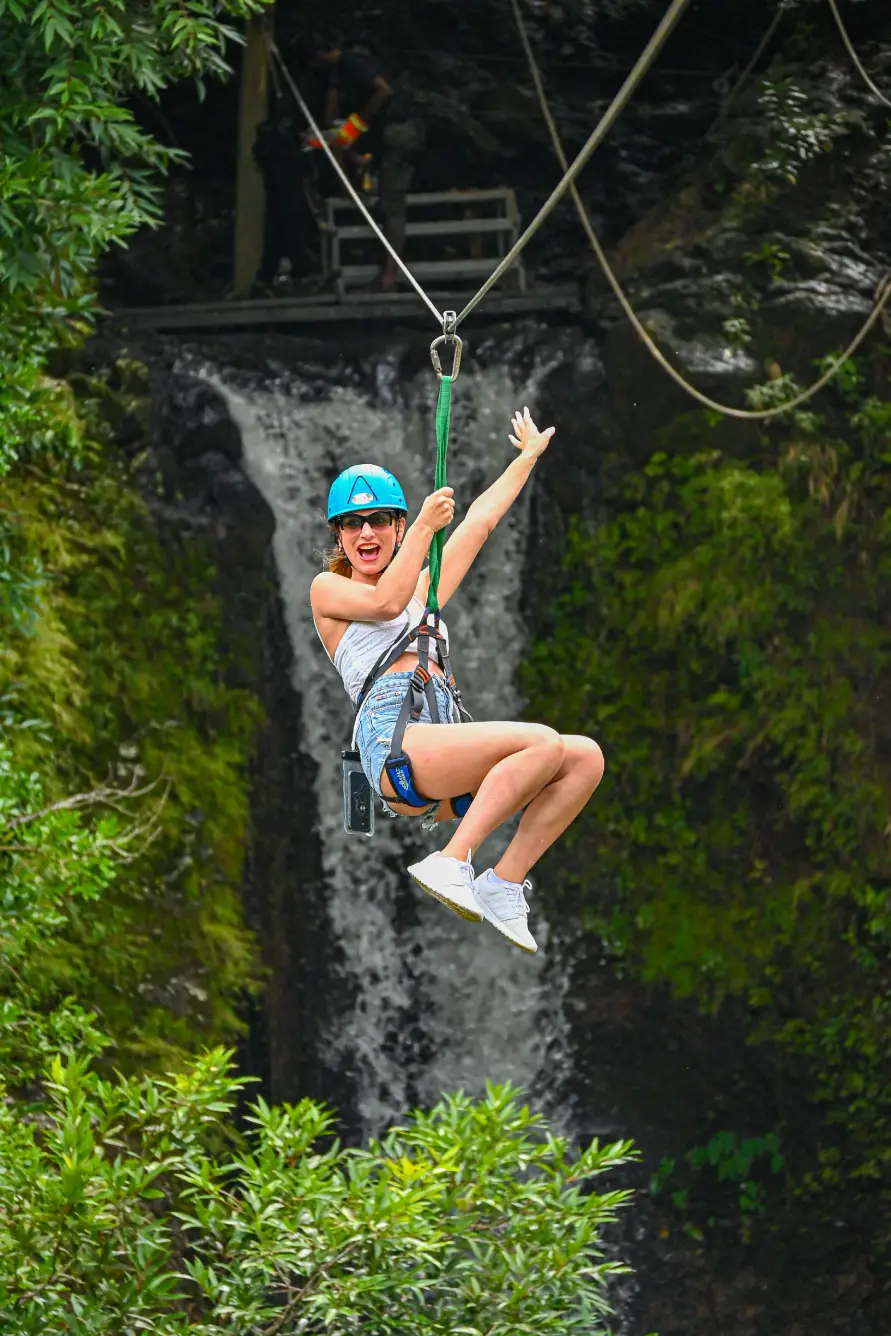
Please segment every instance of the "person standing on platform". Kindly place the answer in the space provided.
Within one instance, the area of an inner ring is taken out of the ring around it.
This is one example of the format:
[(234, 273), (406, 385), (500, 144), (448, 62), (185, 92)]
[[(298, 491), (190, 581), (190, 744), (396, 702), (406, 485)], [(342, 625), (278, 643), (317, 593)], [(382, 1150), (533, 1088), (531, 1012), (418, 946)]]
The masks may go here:
[[(334, 127), (325, 137), (335, 151), (342, 151), (347, 164), (355, 170), (359, 154), (371, 154), (378, 169), (380, 214), (385, 235), (398, 254), (402, 255), (406, 233), (406, 197), (425, 143), (424, 123), (412, 114), (408, 96), (393, 89), (382, 63), (365, 40), (355, 40), (340, 46), (317, 38), (314, 43), (314, 60), (330, 68), (325, 113), (326, 124)], [(397, 263), (387, 253), (380, 278), (382, 291), (394, 291), (397, 279)]]
[(305, 285), (318, 275), (319, 264), (316, 255), (317, 222), (310, 204), (313, 167), (310, 155), (301, 151), (297, 126), (291, 114), (276, 112), (258, 128), (253, 148), (254, 157), (263, 178), (266, 196), (266, 211), (263, 259), (257, 281), (262, 290), (275, 289), (284, 281), (289, 285)]

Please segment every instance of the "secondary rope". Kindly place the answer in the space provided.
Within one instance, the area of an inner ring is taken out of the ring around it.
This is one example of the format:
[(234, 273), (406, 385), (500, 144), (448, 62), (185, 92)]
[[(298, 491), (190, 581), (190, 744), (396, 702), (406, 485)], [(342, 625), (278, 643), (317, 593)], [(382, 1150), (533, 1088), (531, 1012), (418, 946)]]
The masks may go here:
[(474, 296), (457, 316), (457, 325), (465, 319), (503, 274), (514, 262), (572, 184), (625, 108), (692, 0), (673, 0), (649, 42), (608, 109), (571, 166), (565, 165), (563, 178), (518, 240)]
[(390, 255), (396, 262), (404, 275), (435, 317), (441, 327), (444, 317), (383, 233), (352, 184), (332, 151), (303, 98), (275, 43), (271, 43), (271, 51), (277, 60), (286, 81), (312, 131), (313, 136), (319, 140), (324, 151), (350, 196), (359, 209), (369, 226)]
[[(447, 486), (447, 457), (450, 422), (452, 376), (444, 375), (441, 378), (435, 418), (437, 449), (434, 490)], [(445, 530), (439, 530), (434, 534), (429, 551), (429, 587), (426, 606), (433, 612), (439, 611), (438, 591), (442, 562), (442, 556), (445, 540)]]
[[(681, 389), (702, 405), (730, 417), (752, 421), (775, 418), (800, 406), (821, 390), (837, 373), (842, 364), (855, 353), (879, 318), (891, 296), (891, 273), (879, 284), (876, 303), (870, 315), (848, 347), (816, 382), (783, 405), (765, 410), (743, 410), (719, 403), (697, 389), (686, 380), (665, 357), (641, 323), (612, 268), (595, 232), (586, 208), (573, 181), (570, 191), (583, 227), (603, 272), (628, 319), (650, 353)], [(519, 0), (510, 0), (545, 121), (548, 127), (558, 161), (565, 172), (567, 162), (556, 124), (553, 118), (519, 5)]]
[(863, 80), (876, 98), (887, 107), (891, 108), (891, 101), (876, 85), (866, 71), (851, 40), (835, 0), (829, 0), (829, 4), (844, 43), (853, 62)]

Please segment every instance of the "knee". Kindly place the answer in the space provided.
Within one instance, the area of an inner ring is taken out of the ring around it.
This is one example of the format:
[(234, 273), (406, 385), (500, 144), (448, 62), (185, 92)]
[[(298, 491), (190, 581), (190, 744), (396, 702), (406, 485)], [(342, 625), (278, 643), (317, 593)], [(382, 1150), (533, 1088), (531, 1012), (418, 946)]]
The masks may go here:
[(603, 776), (605, 763), (603, 753), (598, 743), (589, 737), (578, 735), (571, 735), (564, 738), (565, 756), (589, 782), (592, 791), (598, 786)]
[(543, 769), (549, 772), (548, 777), (552, 778), (562, 767), (565, 757), (565, 745), (564, 738), (552, 728), (543, 726), (537, 726), (534, 740), (532, 744), (541, 763)]

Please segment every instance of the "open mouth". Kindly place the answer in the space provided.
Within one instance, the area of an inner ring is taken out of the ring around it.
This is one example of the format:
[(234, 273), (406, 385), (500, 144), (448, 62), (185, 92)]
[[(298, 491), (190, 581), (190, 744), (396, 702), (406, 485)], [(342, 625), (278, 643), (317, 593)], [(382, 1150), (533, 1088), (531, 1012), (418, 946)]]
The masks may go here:
[(380, 545), (375, 543), (363, 543), (358, 545), (356, 551), (359, 561), (364, 564), (373, 564), (379, 556), (381, 551)]

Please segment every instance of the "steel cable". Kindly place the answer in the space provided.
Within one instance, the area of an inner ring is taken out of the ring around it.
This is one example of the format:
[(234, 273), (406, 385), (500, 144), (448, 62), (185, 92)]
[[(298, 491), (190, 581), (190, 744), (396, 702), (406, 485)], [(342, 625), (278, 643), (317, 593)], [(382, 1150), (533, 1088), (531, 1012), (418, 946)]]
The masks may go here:
[[(841, 355), (831, 363), (830, 368), (812, 385), (781, 406), (763, 410), (744, 410), (718, 403), (691, 385), (664, 356), (640, 321), (612, 268), (595, 232), (587, 210), (573, 181), (570, 189), (579, 217), (601, 269), (633, 327), (653, 357), (680, 387), (702, 405), (730, 417), (745, 420), (768, 420), (799, 407), (822, 389), (837, 373), (842, 364), (854, 354), (877, 321), (891, 296), (891, 273), (880, 282), (875, 307), (856, 336)], [(567, 160), (547, 98), (519, 5), (519, 0), (510, 0), (546, 124), (549, 130), (557, 158), (565, 173)]]
[(407, 279), (435, 317), (441, 327), (444, 317), (383, 233), (350, 181), (327, 142), (302, 96), (275, 43), (270, 48), (313, 134), (318, 140), (340, 179), (375, 235), (398, 265)]
[(521, 236), (479, 290), (458, 315), (457, 324), (461, 323), (518, 257), (574, 181), (627, 105), (692, 0), (673, 0), (662, 20), (614, 99), (571, 166), (566, 164), (563, 178)]

